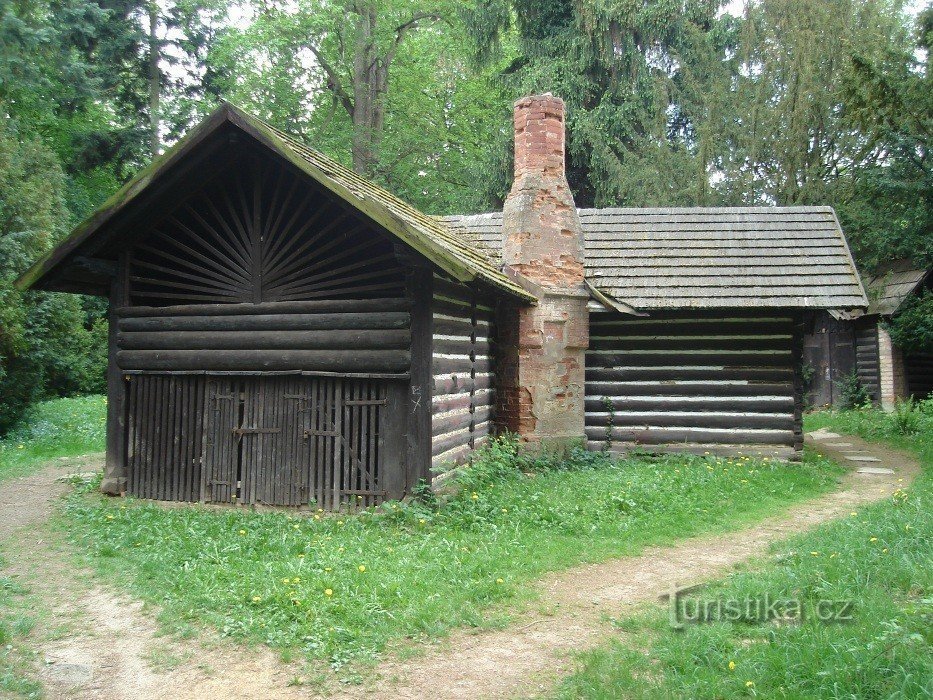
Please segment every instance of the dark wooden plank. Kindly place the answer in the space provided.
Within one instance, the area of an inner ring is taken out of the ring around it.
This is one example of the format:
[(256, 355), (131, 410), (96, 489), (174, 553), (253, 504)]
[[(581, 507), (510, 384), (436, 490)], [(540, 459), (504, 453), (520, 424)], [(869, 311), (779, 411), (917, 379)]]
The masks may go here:
[[(149, 370), (203, 370), (226, 371), (253, 370), (291, 370), (349, 372), (359, 371), (374, 372), (405, 372), (409, 370), (411, 353), (404, 350), (234, 350), (209, 354), (199, 350), (130, 350), (116, 353), (117, 365), (120, 369)], [(430, 378), (421, 381), (429, 388)]]
[(410, 343), (410, 335), (407, 329), (376, 330), (362, 329), (354, 330), (262, 331), (187, 331), (125, 332), (119, 333), (117, 344), (119, 348), (127, 350), (263, 350), (316, 350), (320, 349), (347, 350), (388, 350), (407, 349)]
[(408, 293), (412, 302), (411, 319), (411, 345), (410, 364), (411, 378), (409, 389), (407, 430), (408, 444), (407, 450), (410, 477), (415, 481), (407, 485), (409, 490), (420, 479), (431, 481), (431, 403), (433, 339), (432, 318), (432, 296), (433, 276), (430, 270), (414, 269), (408, 281)]

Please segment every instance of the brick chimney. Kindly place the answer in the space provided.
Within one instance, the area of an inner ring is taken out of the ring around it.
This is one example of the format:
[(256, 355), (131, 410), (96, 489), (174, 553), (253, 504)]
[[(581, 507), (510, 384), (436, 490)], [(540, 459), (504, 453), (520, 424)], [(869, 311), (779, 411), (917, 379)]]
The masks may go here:
[(538, 305), (503, 305), (499, 317), (498, 420), (502, 427), (519, 434), (525, 442), (537, 447), (562, 449), (584, 440), (584, 355), (588, 342), (588, 297), (584, 285), (582, 228), (565, 175), (564, 152), (564, 102), (547, 93), (523, 98), (514, 105), (515, 151), (515, 180), (504, 205), (503, 260), (507, 272), (536, 294)]

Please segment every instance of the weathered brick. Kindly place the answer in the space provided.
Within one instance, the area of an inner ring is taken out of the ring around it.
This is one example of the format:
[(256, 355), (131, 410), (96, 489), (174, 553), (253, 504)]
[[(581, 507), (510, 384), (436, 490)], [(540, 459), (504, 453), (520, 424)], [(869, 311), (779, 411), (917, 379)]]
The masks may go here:
[(564, 106), (561, 100), (548, 94), (523, 98), (515, 103), (515, 179), (504, 209), (504, 239), (503, 258), (506, 265), (544, 290), (536, 306), (503, 304), (499, 311), (498, 418), (502, 425), (530, 443), (556, 445), (582, 439), (584, 432), (584, 352), (588, 344), (588, 317), (584, 284), (582, 230), (564, 171)]

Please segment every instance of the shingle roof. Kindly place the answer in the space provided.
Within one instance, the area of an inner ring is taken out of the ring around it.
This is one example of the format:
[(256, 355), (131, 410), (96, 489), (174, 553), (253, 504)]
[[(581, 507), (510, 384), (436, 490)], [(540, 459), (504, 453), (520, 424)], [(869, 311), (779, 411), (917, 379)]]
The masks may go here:
[(292, 163), (306, 174), (456, 278), (462, 281), (479, 280), (510, 294), (530, 300), (534, 297), (512, 281), (484, 254), (455, 234), (439, 219), (429, 216), (335, 161), (301, 144), (261, 120), (230, 104), (224, 104), (169, 151), (130, 181), (67, 238), (33, 265), (16, 283), (22, 288), (32, 286), (51, 274), (67, 256), (73, 254), (118, 212), (142, 192), (163, 172), (191, 149), (191, 144), (228, 122), (234, 124)]
[[(834, 211), (828, 207), (748, 207), (744, 208), (584, 209), (579, 211), (585, 239), (585, 268), (589, 281), (601, 291), (639, 310), (698, 308), (739, 308), (764, 307), (842, 309), (867, 306), (865, 293)], [(502, 213), (445, 217), (448, 226), (498, 260), (501, 249)]]
[(868, 287), (870, 300), (868, 313), (887, 315), (894, 314), (904, 302), (923, 282), (931, 270), (919, 269), (908, 261), (901, 260), (891, 264), (869, 280)]

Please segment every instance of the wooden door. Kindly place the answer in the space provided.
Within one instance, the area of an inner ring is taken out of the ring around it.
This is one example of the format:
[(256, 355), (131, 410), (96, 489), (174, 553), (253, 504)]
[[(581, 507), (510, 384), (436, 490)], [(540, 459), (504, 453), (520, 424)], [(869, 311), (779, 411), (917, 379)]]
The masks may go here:
[(236, 378), (217, 377), (208, 379), (206, 396), (201, 498), (203, 502), (226, 503), (235, 503), (239, 496), (239, 469), (240, 461), (239, 444), (233, 431), (240, 425), (243, 405), (243, 392), (240, 379)]
[(307, 382), (304, 387), (307, 404), (309, 408), (303, 433), (305, 440), (304, 460), (307, 465), (308, 481), (316, 502), (325, 509), (366, 507), (380, 502), (390, 495), (383, 484), (383, 472), (387, 462), (400, 464), (400, 460), (385, 460), (386, 445), (385, 424), (387, 401), (387, 385), (383, 381), (319, 378)]
[(400, 433), (387, 436), (388, 383), (381, 381), (323, 377), (277, 376), (263, 377), (216, 378), (208, 381), (204, 455), (203, 501), (298, 506), (312, 502), (328, 510), (365, 507), (379, 503), (387, 497), (401, 497), (404, 483)]
[(176, 501), (197, 501), (201, 492), (201, 474), (202, 414), (205, 386), (203, 377), (156, 374), (127, 375), (127, 420), (126, 447), (128, 474), (127, 493), (141, 498)]

